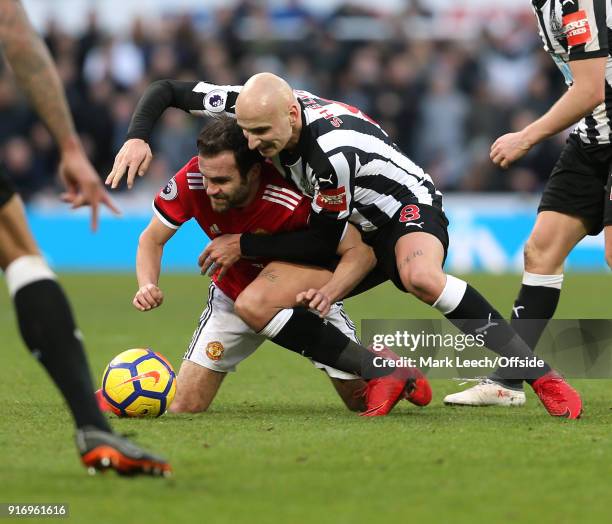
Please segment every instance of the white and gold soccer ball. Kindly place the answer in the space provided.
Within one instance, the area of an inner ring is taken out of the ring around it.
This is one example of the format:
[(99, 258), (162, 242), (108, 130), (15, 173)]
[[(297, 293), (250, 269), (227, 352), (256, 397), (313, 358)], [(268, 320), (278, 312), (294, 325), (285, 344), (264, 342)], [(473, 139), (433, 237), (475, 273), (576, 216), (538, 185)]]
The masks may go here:
[(176, 375), (170, 363), (164, 356), (149, 349), (140, 348), (127, 350), (114, 357), (106, 368), (102, 378), (102, 395), (114, 413), (120, 416), (135, 417), (158, 417), (165, 413), (174, 398), (176, 390)]

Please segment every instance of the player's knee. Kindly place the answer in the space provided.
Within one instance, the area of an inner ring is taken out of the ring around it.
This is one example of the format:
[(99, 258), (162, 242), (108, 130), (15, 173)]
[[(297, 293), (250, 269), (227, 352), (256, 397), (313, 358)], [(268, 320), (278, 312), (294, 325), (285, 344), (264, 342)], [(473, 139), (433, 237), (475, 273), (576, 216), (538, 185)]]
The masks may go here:
[(269, 319), (265, 319), (265, 312), (267, 309), (263, 297), (256, 293), (252, 292), (247, 288), (238, 296), (234, 304), (234, 311), (242, 320), (255, 330), (261, 329), (261, 324), (265, 325)]
[(168, 411), (172, 413), (198, 413), (205, 412), (208, 408), (211, 402), (206, 402), (199, 398), (191, 398), (184, 396), (179, 397), (177, 396), (170, 406)]
[(524, 267), (525, 271), (532, 272), (536, 269), (536, 264), (537, 264), (542, 253), (545, 251), (544, 246), (541, 246), (540, 243), (531, 237), (527, 241), (524, 247), (523, 253), (524, 261)]
[(433, 304), (443, 291), (445, 283), (444, 275), (442, 271), (437, 269), (438, 268), (422, 267), (413, 268), (401, 275), (403, 284), (407, 291), (424, 302), (429, 304)]
[(528, 272), (540, 274), (553, 274), (557, 273), (559, 269), (563, 267), (564, 260), (560, 258), (554, 246), (544, 240), (532, 236), (527, 241), (524, 247), (524, 270)]

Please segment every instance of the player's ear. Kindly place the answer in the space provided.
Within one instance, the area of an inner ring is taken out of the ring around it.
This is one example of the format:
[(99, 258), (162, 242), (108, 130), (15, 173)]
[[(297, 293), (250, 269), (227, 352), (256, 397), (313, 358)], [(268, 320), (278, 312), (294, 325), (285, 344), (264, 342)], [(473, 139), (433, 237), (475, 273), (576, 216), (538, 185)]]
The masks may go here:
[(290, 105), (289, 110), (289, 117), (290, 123), (292, 127), (296, 124), (298, 117), (300, 109), (299, 110), (299, 105), (296, 101)]
[(247, 174), (247, 177), (250, 177), (251, 180), (258, 180), (261, 174), (261, 166), (262, 166), (261, 162), (257, 162), (252, 166)]

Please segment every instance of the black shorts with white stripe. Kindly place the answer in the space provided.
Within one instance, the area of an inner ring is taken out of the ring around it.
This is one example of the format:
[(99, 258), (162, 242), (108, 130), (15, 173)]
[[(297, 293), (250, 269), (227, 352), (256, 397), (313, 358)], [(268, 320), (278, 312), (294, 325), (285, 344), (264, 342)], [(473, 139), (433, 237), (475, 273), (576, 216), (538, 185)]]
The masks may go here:
[(5, 174), (3, 169), (0, 166), (0, 207), (4, 206), (13, 196), (17, 192), (12, 182), (9, 177)]
[(377, 266), (353, 291), (350, 296), (358, 294), (374, 287), (387, 280), (391, 280), (397, 288), (405, 291), (397, 267), (395, 252), (395, 246), (398, 240), (405, 235), (417, 232), (424, 232), (435, 236), (442, 244), (444, 251), (444, 262), (446, 258), (449, 244), (448, 227), (449, 222), (443, 211), (438, 207), (421, 204), (405, 204), (386, 225), (373, 233), (363, 235), (363, 240), (373, 248), (377, 259)]
[(589, 235), (598, 235), (605, 225), (612, 225), (612, 185), (610, 181), (612, 168), (612, 144), (586, 144), (575, 135), (571, 134), (557, 162), (552, 171), (543, 193), (538, 211), (555, 211), (560, 213), (585, 219), (589, 226)]

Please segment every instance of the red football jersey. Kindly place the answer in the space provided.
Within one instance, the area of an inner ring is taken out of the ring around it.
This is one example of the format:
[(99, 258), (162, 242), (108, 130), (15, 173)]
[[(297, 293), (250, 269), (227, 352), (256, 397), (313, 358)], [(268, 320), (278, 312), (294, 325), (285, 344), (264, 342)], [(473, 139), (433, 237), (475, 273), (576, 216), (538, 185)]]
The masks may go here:
[[(278, 173), (274, 167), (268, 164), (263, 164), (259, 187), (255, 199), (246, 207), (233, 209), (220, 213), (213, 210), (206, 192), (203, 176), (198, 169), (198, 156), (189, 161), (168, 183), (156, 196), (153, 203), (153, 208), (157, 216), (168, 228), (177, 229), (188, 220), (194, 218), (209, 238), (213, 239), (219, 235), (245, 233), (272, 234), (280, 232), (306, 228), (312, 202)], [(241, 259), (228, 270), (220, 283), (214, 275), (213, 280), (223, 292), (233, 300), (254, 280), (268, 261), (260, 259)]]

